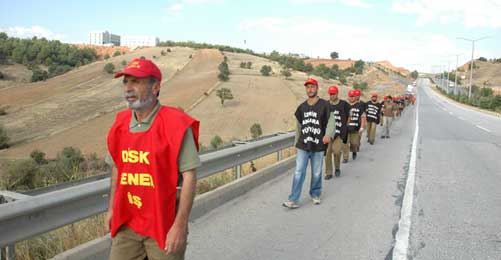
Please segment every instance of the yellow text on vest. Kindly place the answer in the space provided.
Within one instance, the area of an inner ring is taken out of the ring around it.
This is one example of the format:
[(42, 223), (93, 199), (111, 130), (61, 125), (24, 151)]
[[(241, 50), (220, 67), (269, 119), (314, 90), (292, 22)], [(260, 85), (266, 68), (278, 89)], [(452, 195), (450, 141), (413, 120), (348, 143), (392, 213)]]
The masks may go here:
[(153, 177), (148, 173), (121, 173), (120, 184), (123, 185), (144, 186), (150, 186), (154, 188), (154, 184)]
[(121, 155), (122, 153), (122, 161), (125, 163), (138, 163), (150, 165), (150, 163), (148, 159), (148, 154), (149, 156), (150, 152), (141, 151), (133, 150), (122, 150)]

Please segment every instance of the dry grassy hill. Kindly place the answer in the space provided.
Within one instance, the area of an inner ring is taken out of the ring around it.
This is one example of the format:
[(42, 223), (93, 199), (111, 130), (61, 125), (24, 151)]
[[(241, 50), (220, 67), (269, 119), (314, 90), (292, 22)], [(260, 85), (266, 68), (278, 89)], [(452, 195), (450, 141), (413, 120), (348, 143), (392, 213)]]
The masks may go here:
[[(96, 146), (97, 143), (103, 143), (106, 132), (113, 120), (116, 111), (125, 107), (122, 96), (120, 79), (113, 79), (112, 75), (103, 71), (104, 63), (113, 62), (117, 70), (123, 69), (122, 61), (144, 56), (151, 59), (153, 55), (157, 57), (155, 61), (159, 66), (167, 82), (171, 78), (190, 61), (189, 56), (193, 54), (194, 50), (187, 48), (173, 48), (173, 51), (165, 56), (160, 55), (161, 48), (148, 48), (132, 53), (112, 58), (108, 61), (99, 61), (79, 68), (60, 76), (41, 82), (23, 84), (7, 89), (0, 90), (0, 104), (7, 106), (7, 115), (0, 117), (0, 124), (5, 125), (13, 147), (0, 152), (0, 157), (14, 158), (27, 156), (31, 150), (38, 148), (47, 152), (49, 156), (53, 156), (64, 147), (72, 145), (79, 147), (85, 152), (99, 151), (101, 154), (104, 150), (104, 146)], [(165, 90), (163, 94), (168, 94)]]
[[(134, 51), (125, 55), (109, 59), (114, 63), (118, 70), (122, 68), (121, 61), (143, 56), (150, 58), (155, 55), (155, 61), (161, 69), (165, 79), (162, 84), (160, 99), (162, 104), (179, 107), (201, 121), (201, 142), (207, 146), (213, 136), (218, 135), (225, 140), (250, 138), (250, 126), (255, 123), (261, 124), (264, 134), (295, 129), (295, 122), (293, 116), (294, 110), (305, 98), (303, 83), (309, 76), (301, 72), (292, 72), (292, 76), (286, 80), (280, 73), (281, 68), (278, 63), (262, 58), (246, 54), (223, 53), (227, 56), (231, 74), (229, 82), (218, 82), (217, 77), (217, 67), (223, 59), (223, 55), (217, 50), (195, 50), (187, 48), (171, 48), (172, 52), (164, 56), (160, 56), (160, 51), (167, 48), (148, 48)], [(85, 153), (95, 152), (101, 156), (106, 152), (105, 141), (106, 134), (114, 119), (116, 111), (125, 108), (120, 88), (121, 84), (119, 79), (112, 79), (112, 75), (103, 72), (104, 62), (100, 61), (77, 69), (44, 82), (20, 84), (0, 91), (0, 104), (8, 104), (8, 115), (0, 117), (0, 123), (5, 125), (14, 145), (10, 148), (0, 151), (0, 159), (9, 159), (27, 157), (32, 150), (37, 148), (47, 153), (48, 157), (53, 157), (66, 146), (78, 147)], [(348, 81), (349, 85), (355, 81), (368, 81), (371, 88), (391, 93), (403, 91), (403, 87), (390, 80), (386, 75), (376, 68), (368, 67), (366, 73)], [(231, 89), (235, 98), (221, 106), (215, 90), (223, 87)], [(335, 84), (340, 85), (338, 81), (318, 79), (320, 84), (320, 97), (328, 98), (326, 91), (329, 86)], [(261, 66), (266, 64), (272, 66), (273, 74), (266, 78), (260, 74)], [(340, 86), (340, 97), (345, 98), (350, 86)], [(251, 69), (243, 69), (239, 66), (242, 61), (254, 63)], [(364, 92), (363, 99), (367, 99), (371, 91)]]
[[(488, 61), (478, 61), (478, 60), (474, 62), (476, 68), (473, 72), (473, 84), (483, 87), (491, 87), (501, 95), (501, 63), (496, 63)], [(466, 80), (462, 81), (466, 83), (469, 82), (470, 72), (470, 64), (469, 62), (459, 67), (459, 76), (464, 76)]]

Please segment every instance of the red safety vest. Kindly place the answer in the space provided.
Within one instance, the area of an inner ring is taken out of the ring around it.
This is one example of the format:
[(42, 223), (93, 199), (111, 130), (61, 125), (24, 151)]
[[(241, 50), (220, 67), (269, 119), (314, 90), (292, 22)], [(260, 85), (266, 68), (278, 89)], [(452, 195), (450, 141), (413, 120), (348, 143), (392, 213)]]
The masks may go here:
[(198, 150), (199, 122), (177, 109), (163, 106), (159, 110), (150, 127), (147, 131), (133, 134), (129, 130), (130, 121), (133, 114), (131, 110), (119, 112), (114, 123), (109, 132), (107, 142), (109, 151), (115, 163), (118, 173), (118, 177), (113, 206), (113, 214), (111, 226), (111, 237), (115, 236), (121, 226), (125, 225), (141, 235), (150, 237), (156, 240), (159, 248), (164, 249), (167, 233), (173, 224), (175, 218), (176, 198), (176, 188), (178, 181), (178, 156), (186, 130), (191, 126), (196, 146)]

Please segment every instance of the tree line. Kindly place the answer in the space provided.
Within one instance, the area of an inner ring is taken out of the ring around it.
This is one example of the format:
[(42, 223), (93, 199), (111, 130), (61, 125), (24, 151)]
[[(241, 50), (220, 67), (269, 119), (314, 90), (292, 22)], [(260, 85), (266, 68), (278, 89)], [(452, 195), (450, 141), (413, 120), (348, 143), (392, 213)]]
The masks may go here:
[[(95, 49), (89, 48), (80, 49), (73, 45), (61, 43), (60, 41), (34, 37), (30, 39), (24, 39), (12, 37), (8, 37), (6, 33), (0, 31), (0, 62), (5, 62), (9, 60), (26, 66), (33, 71), (32, 81), (37, 81), (44, 80), (68, 72), (74, 68), (94, 62), (98, 57)], [(39, 67), (42, 65), (48, 67), (47, 71)]]

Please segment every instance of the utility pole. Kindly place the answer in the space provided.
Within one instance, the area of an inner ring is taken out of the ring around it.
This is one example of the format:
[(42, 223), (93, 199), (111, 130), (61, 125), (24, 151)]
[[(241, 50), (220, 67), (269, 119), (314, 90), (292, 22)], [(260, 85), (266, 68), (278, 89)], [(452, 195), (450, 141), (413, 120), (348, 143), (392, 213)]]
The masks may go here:
[(471, 97), (471, 92), (472, 84), (473, 72), (474, 54), (475, 42), (478, 41), (488, 38), (490, 37), (488, 36), (486, 36), (481, 38), (475, 39), (471, 39), (460, 37), (457, 38), (460, 39), (467, 41), (470, 41), (472, 44), (472, 51), (470, 69), (470, 74), (469, 91), (468, 98), (470, 101)]

